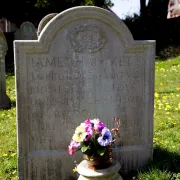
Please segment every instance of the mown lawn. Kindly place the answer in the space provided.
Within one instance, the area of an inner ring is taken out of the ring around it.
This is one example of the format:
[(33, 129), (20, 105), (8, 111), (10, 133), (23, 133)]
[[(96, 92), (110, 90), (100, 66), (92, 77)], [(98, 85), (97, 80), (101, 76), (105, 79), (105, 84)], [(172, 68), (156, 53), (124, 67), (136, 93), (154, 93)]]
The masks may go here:
[[(154, 158), (153, 162), (143, 169), (138, 170), (138, 172), (125, 173), (123, 172), (124, 179), (158, 180), (180, 180), (180, 56), (174, 59), (170, 59), (166, 61), (160, 61), (156, 62), (155, 94), (155, 99), (154, 126)], [(9, 110), (0, 111), (0, 180), (10, 179), (14, 180), (17, 179), (17, 163), (16, 126), (16, 122), (15, 118), (16, 114), (15, 101), (15, 97), (14, 76), (7, 76), (7, 94), (11, 99), (13, 108)]]
[(154, 159), (152, 163), (143, 171), (138, 174), (139, 178), (143, 180), (180, 180), (180, 57), (176, 57), (178, 58), (170, 59), (167, 61), (156, 62), (155, 81), (155, 93), (154, 116), (154, 140), (153, 138), (154, 146)]

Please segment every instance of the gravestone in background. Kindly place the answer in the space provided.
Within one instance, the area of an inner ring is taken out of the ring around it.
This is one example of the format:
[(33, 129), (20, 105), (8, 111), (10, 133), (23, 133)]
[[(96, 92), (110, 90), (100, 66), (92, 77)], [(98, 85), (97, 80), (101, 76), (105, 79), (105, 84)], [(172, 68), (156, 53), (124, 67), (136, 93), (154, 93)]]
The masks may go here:
[(16, 29), (15, 33), (14, 34), (14, 40), (20, 40), (20, 29)]
[(2, 30), (0, 28), (0, 109), (10, 109), (11, 107), (11, 102), (9, 97), (7, 96), (6, 91), (6, 78), (5, 61), (5, 56), (7, 52), (8, 48), (5, 36), (4, 35)]
[(117, 147), (115, 150), (117, 159), (125, 169), (135, 169), (147, 163), (152, 157), (153, 121), (154, 74), (155, 46), (155, 41), (134, 41), (130, 32), (126, 26), (117, 16), (106, 10), (95, 7), (85, 7), (81, 6), (64, 11), (53, 18), (43, 30), (37, 41), (15, 41), (16, 86), (17, 94), (18, 139), (19, 165), (19, 178), (23, 180), (29, 179), (39, 180), (56, 179), (60, 180), (68, 179), (72, 172), (74, 165), (73, 161), (82, 159), (80, 153), (73, 156), (69, 155), (67, 149), (75, 129), (83, 121), (88, 118), (99, 118), (106, 123), (109, 128), (113, 127), (112, 116), (119, 116), (121, 120), (120, 134), (122, 140), (117, 142)]
[(37, 35), (35, 26), (30, 22), (23, 22), (20, 27), (19, 34), (19, 39), (16, 40), (37, 40)]
[(37, 35), (39, 36), (42, 30), (48, 22), (58, 14), (59, 13), (53, 13), (46, 15), (40, 22), (38, 26)]

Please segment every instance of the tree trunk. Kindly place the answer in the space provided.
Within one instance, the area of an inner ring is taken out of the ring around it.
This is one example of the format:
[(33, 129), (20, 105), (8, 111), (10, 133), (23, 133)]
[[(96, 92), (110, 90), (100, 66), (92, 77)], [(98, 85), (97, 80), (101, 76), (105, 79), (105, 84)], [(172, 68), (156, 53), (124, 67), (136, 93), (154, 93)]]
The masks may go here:
[(145, 14), (146, 6), (146, 0), (140, 0), (140, 15), (142, 18)]
[(167, 19), (167, 15), (168, 5), (169, 0), (149, 0), (148, 7), (148, 16), (151, 17), (152, 20), (155, 21), (163, 21)]

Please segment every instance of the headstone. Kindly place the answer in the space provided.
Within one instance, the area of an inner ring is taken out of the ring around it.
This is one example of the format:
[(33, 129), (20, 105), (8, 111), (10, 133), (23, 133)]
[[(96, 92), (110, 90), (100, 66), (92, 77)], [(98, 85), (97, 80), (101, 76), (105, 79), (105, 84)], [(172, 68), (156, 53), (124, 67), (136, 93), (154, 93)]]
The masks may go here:
[(3, 19), (0, 19), (0, 28), (4, 33), (6, 29), (5, 26), (5, 18), (1, 18)]
[(17, 29), (14, 34), (14, 40), (20, 40), (20, 29)]
[(134, 41), (132, 36), (129, 30), (126, 26), (119, 18), (109, 11), (96, 7), (86, 7), (82, 6), (69, 9), (59, 14), (51, 20), (43, 30), (37, 41), (15, 41), (16, 88), (17, 94), (17, 105), (19, 168), (19, 178), (24, 180), (29, 179), (67, 179), (71, 174), (74, 167), (74, 160), (81, 159), (80, 152), (71, 157), (68, 153), (67, 149), (75, 129), (82, 122), (88, 118), (100, 118), (109, 128), (113, 127), (112, 117), (116, 116), (120, 117), (121, 121), (120, 134), (121, 132), (121, 140), (115, 150), (116, 156), (123, 168), (131, 169), (135, 169), (147, 163), (152, 158), (153, 120), (154, 75), (155, 47), (155, 41)]
[(7, 52), (7, 48), (8, 50), (6, 39), (4, 35), (2, 30), (0, 28), (0, 109), (10, 109), (11, 107), (11, 102), (9, 97), (7, 96), (6, 91), (6, 78), (5, 61), (5, 56)]
[(20, 27), (20, 31), (19, 40), (37, 40), (37, 35), (35, 26), (30, 22), (23, 22)]
[(40, 22), (38, 26), (37, 36), (38, 35), (39, 36), (42, 30), (48, 22), (58, 14), (59, 13), (52, 13), (47, 15), (40, 21)]

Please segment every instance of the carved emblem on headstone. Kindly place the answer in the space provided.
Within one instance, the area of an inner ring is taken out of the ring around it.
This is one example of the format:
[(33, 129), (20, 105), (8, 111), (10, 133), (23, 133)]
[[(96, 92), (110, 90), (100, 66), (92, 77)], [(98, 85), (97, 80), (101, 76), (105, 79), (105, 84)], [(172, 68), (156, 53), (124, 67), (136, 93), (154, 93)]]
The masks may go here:
[(95, 25), (89, 25), (85, 24), (76, 27), (70, 30), (68, 34), (68, 39), (69, 39), (72, 46), (75, 51), (85, 53), (89, 53), (96, 52), (101, 49), (105, 45), (106, 41), (106, 37), (104, 32), (98, 27)]

